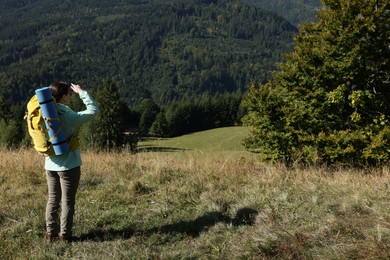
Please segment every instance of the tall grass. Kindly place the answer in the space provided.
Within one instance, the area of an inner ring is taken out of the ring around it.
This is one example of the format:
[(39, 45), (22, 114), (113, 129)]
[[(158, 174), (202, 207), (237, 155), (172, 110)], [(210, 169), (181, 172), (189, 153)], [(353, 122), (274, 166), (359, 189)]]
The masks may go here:
[(304, 169), (288, 169), (281, 165), (270, 165), (259, 163), (252, 155), (223, 152), (217, 153), (196, 151), (146, 152), (136, 154), (122, 153), (83, 153), (82, 177), (77, 199), (74, 232), (80, 238), (78, 242), (70, 244), (61, 243), (45, 244), (43, 236), (45, 231), (44, 212), (46, 201), (46, 185), (42, 157), (32, 150), (1, 150), (0, 155), (0, 259), (45, 259), (50, 258), (99, 259), (305, 259), (388, 259), (390, 255), (390, 172), (388, 168), (359, 170), (314, 168)]

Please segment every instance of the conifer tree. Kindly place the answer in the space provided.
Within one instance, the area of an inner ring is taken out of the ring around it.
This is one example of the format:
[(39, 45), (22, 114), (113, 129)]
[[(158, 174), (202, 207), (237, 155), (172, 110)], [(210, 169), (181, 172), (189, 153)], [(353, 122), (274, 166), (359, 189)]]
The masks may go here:
[(148, 135), (151, 127), (157, 116), (160, 110), (159, 106), (152, 100), (150, 99), (145, 99), (138, 105), (137, 109), (137, 113), (138, 112), (140, 116), (139, 125), (139, 130), (141, 135), (144, 136)]
[(165, 114), (165, 110), (161, 110), (157, 115), (151, 127), (151, 131), (153, 135), (162, 137), (169, 136), (169, 132), (168, 123)]
[(116, 87), (111, 80), (104, 80), (102, 89), (97, 92), (95, 98), (100, 110), (98, 116), (87, 124), (82, 132), (83, 137), (81, 141), (86, 140), (84, 142), (87, 147), (96, 149), (109, 151), (113, 149), (120, 148), (123, 144), (124, 140), (123, 135), (125, 126), (124, 121), (126, 107), (120, 96)]
[(245, 101), (245, 105), (249, 112), (243, 122), (252, 127), (252, 135), (244, 142), (248, 148), (259, 153), (264, 160), (283, 160), (288, 163), (296, 162), (315, 163), (321, 162), (331, 164), (336, 162), (358, 164), (374, 164), (388, 162), (390, 158), (390, 132), (389, 123), (390, 109), (389, 105), (390, 99), (390, 4), (388, 0), (323, 0), (326, 7), (318, 13), (318, 22), (304, 25), (295, 39), (295, 50), (286, 56), (286, 61), (270, 82), (264, 85), (253, 84)]

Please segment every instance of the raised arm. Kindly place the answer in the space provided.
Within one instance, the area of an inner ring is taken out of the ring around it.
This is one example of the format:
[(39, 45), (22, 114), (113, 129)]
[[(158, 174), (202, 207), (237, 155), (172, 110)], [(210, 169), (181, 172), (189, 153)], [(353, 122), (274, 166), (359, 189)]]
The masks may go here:
[(78, 85), (72, 83), (71, 86), (72, 90), (79, 95), (80, 98), (86, 107), (86, 109), (82, 111), (75, 113), (73, 113), (69, 114), (69, 118), (67, 118), (68, 123), (72, 124), (75, 128), (86, 122), (90, 120), (93, 116), (99, 112), (99, 109), (96, 103), (90, 95)]

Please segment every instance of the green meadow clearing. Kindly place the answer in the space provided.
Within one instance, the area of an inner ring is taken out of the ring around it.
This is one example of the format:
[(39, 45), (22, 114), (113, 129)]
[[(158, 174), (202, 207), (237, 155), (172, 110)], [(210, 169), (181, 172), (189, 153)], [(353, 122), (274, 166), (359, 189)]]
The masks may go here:
[(151, 138), (144, 140), (139, 143), (139, 151), (144, 152), (188, 152), (192, 155), (198, 153), (212, 153), (216, 154), (227, 153), (231, 156), (241, 156), (254, 157), (256, 156), (246, 151), (242, 144), (242, 140), (250, 134), (249, 129), (245, 127), (227, 127), (194, 133), (174, 138)]
[(231, 127), (212, 130), (170, 139), (150, 139), (141, 142), (137, 153), (133, 154), (127, 152), (109, 153), (84, 152), (81, 181), (78, 193), (73, 233), (80, 238), (70, 245), (63, 242), (47, 244), (44, 238), (45, 229), (44, 214), (46, 199), (46, 182), (43, 167), (43, 158), (32, 149), (0, 150), (0, 259), (240, 259), (388, 259), (390, 255), (390, 169), (386, 167), (371, 169), (313, 168), (289, 168), (276, 164), (272, 165), (259, 162), (254, 154), (246, 152), (240, 145), (242, 138), (248, 134), (248, 130), (241, 127)]

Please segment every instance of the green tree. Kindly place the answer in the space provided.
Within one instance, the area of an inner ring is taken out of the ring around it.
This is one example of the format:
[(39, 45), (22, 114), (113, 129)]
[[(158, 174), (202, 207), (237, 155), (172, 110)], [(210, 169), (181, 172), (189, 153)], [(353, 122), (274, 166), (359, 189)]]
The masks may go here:
[(81, 132), (83, 144), (88, 148), (95, 148), (99, 150), (110, 150), (122, 147), (124, 140), (125, 118), (124, 120), (126, 108), (125, 104), (122, 100), (115, 85), (109, 80), (103, 80), (103, 86), (96, 94), (95, 98), (100, 110), (100, 111), (97, 117), (89, 122)]
[(12, 106), (9, 101), (8, 103), (4, 98), (2, 94), (0, 94), (0, 109), (1, 113), (0, 118), (0, 147), (14, 147), (20, 144), (22, 137), (23, 133), (22, 124), (23, 123), (22, 118), (20, 111), (20, 106)]
[(149, 99), (145, 99), (138, 105), (137, 109), (136, 109), (140, 116), (139, 123), (139, 130), (141, 135), (144, 136), (148, 135), (151, 127), (156, 118), (156, 117), (160, 111), (159, 107), (153, 100)]
[(390, 161), (390, 129), (388, 123), (390, 112), (389, 102), (390, 96), (389, 80), (390, 76), (390, 29), (390, 3), (386, 0), (323, 0), (326, 7), (319, 12), (318, 22), (304, 25), (295, 39), (295, 50), (286, 57), (286, 61), (270, 82), (264, 85), (253, 84), (244, 103), (249, 113), (244, 119), (244, 123), (252, 127), (252, 136), (245, 141), (247, 148), (260, 153), (262, 158), (268, 160), (283, 160), (288, 163), (299, 161), (307, 163), (321, 162), (330, 163), (376, 164)]
[(0, 147), (13, 147), (17, 146), (20, 142), (20, 135), (21, 137), (20, 130), (20, 125), (17, 125), (14, 120), (5, 121), (4, 119), (0, 119), (0, 130), (1, 128), (0, 135)]
[(1, 113), (0, 115), (0, 119), (4, 119), (6, 122), (10, 117), (10, 112), (11, 112), (9, 108), (10, 108), (10, 104), (5, 100), (3, 95), (1, 93), (0, 95), (0, 109)]
[(169, 136), (169, 133), (168, 122), (165, 115), (165, 110), (161, 110), (157, 115), (150, 129), (151, 133), (156, 136), (161, 136), (161, 137), (165, 136)]
[(169, 136), (176, 136), (184, 134), (189, 132), (190, 131), (189, 126), (191, 119), (191, 101), (187, 100), (182, 100), (180, 101), (176, 101), (172, 102), (167, 106), (166, 111), (166, 118), (168, 126), (169, 131)]

